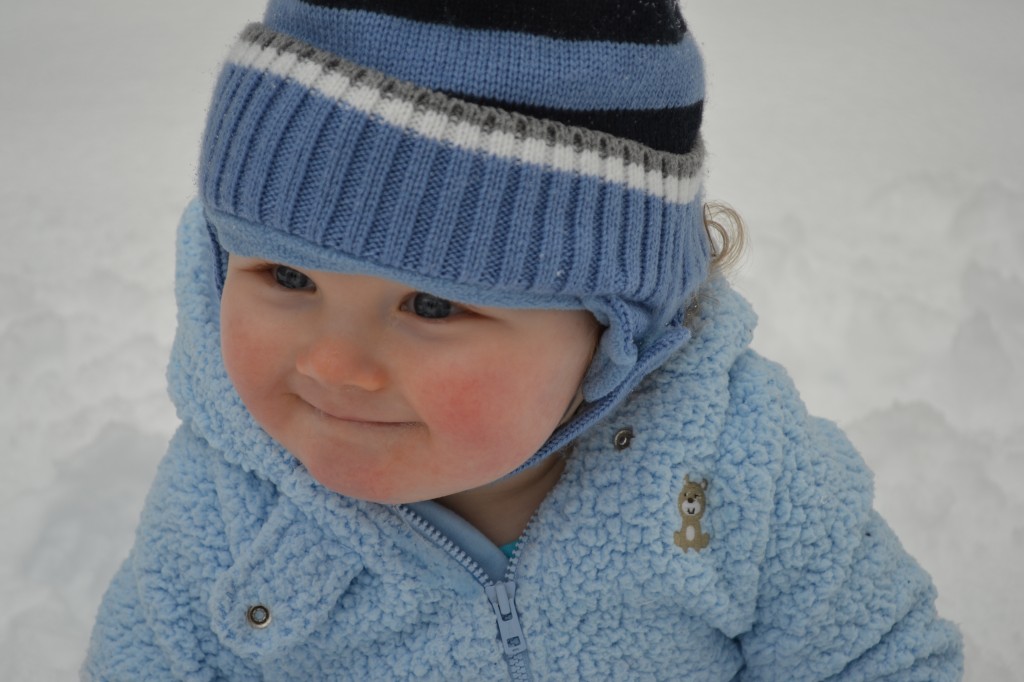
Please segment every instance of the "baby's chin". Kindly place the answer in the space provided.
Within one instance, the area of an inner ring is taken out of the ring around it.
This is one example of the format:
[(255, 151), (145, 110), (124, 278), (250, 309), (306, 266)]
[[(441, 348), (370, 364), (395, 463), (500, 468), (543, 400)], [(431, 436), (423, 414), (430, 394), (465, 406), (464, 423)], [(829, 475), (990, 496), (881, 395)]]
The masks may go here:
[(515, 443), (513, 448), (495, 439), (469, 443), (455, 439), (437, 440), (427, 428), (419, 423), (407, 427), (384, 429), (346, 428), (319, 433), (315, 430), (300, 432), (291, 428), (279, 442), (299, 461), (314, 480), (327, 489), (349, 498), (381, 504), (405, 504), (436, 499), (487, 488), (503, 481), (536, 451), (534, 441)]
[(303, 462), (307, 471), (314, 480), (325, 488), (344, 497), (367, 502), (386, 505), (407, 504), (435, 499), (462, 492), (468, 488), (446, 481), (432, 481), (425, 476), (407, 470), (401, 475), (395, 475), (393, 468), (384, 467), (351, 469), (347, 467), (328, 466), (324, 467), (309, 466)]

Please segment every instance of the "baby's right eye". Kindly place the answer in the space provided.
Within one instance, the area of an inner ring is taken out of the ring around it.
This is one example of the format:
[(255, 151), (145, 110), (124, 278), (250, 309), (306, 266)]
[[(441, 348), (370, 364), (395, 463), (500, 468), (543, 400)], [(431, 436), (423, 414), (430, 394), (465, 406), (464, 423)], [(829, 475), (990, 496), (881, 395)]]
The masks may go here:
[(315, 285), (309, 277), (295, 269), (284, 265), (274, 265), (271, 269), (272, 274), (276, 283), (284, 288), (292, 290), (315, 290)]

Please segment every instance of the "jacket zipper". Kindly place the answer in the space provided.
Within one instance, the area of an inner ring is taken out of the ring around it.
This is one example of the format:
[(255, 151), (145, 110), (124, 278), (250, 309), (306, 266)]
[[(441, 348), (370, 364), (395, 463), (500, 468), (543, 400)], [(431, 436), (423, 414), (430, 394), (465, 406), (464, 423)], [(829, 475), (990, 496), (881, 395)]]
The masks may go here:
[[(516, 588), (515, 575), (521, 551), (528, 538), (534, 517), (531, 517), (523, 531), (508, 563), (504, 577), (504, 582), (494, 586), (494, 597), (488, 590), (488, 596), (496, 613), (499, 631), (505, 650), (506, 659), (512, 680), (525, 682), (532, 679), (529, 662), (529, 655), (515, 604), (515, 596)], [(506, 630), (502, 631), (503, 620), (506, 624)], [(501, 592), (502, 587), (506, 593), (504, 599)], [(507, 600), (508, 609), (502, 609)]]
[(493, 582), (475, 560), (443, 534), (405, 505), (396, 505), (395, 509), (419, 531), (444, 550), (477, 580), (483, 587), (495, 614), (499, 636), (511, 679), (515, 682), (529, 682), (532, 678), (529, 663), (529, 653), (515, 602), (516, 587), (515, 574), (518, 558), (529, 531), (529, 523), (521, 536), (501, 582)]

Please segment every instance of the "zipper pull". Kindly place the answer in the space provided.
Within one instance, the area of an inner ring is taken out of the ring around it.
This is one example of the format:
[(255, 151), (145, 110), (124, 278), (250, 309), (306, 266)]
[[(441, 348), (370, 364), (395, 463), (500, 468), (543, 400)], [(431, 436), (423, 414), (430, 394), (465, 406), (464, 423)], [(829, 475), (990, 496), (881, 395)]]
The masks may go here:
[(525, 637), (519, 620), (515, 602), (516, 582), (509, 581), (486, 586), (486, 592), (496, 616), (499, 634), (503, 645), (506, 657), (516, 656), (526, 650)]

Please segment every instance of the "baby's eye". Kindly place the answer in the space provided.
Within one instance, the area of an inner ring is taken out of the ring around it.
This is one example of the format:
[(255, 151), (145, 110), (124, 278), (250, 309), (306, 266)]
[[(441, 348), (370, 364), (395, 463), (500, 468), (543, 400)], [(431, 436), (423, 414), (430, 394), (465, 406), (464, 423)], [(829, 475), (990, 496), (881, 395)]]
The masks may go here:
[(443, 319), (447, 318), (453, 313), (453, 302), (422, 292), (417, 292), (413, 296), (410, 302), (410, 306), (414, 314), (425, 319)]
[(272, 267), (272, 274), (276, 283), (282, 287), (287, 289), (298, 290), (311, 290), (315, 289), (314, 283), (304, 274), (290, 267), (282, 265), (276, 265)]

